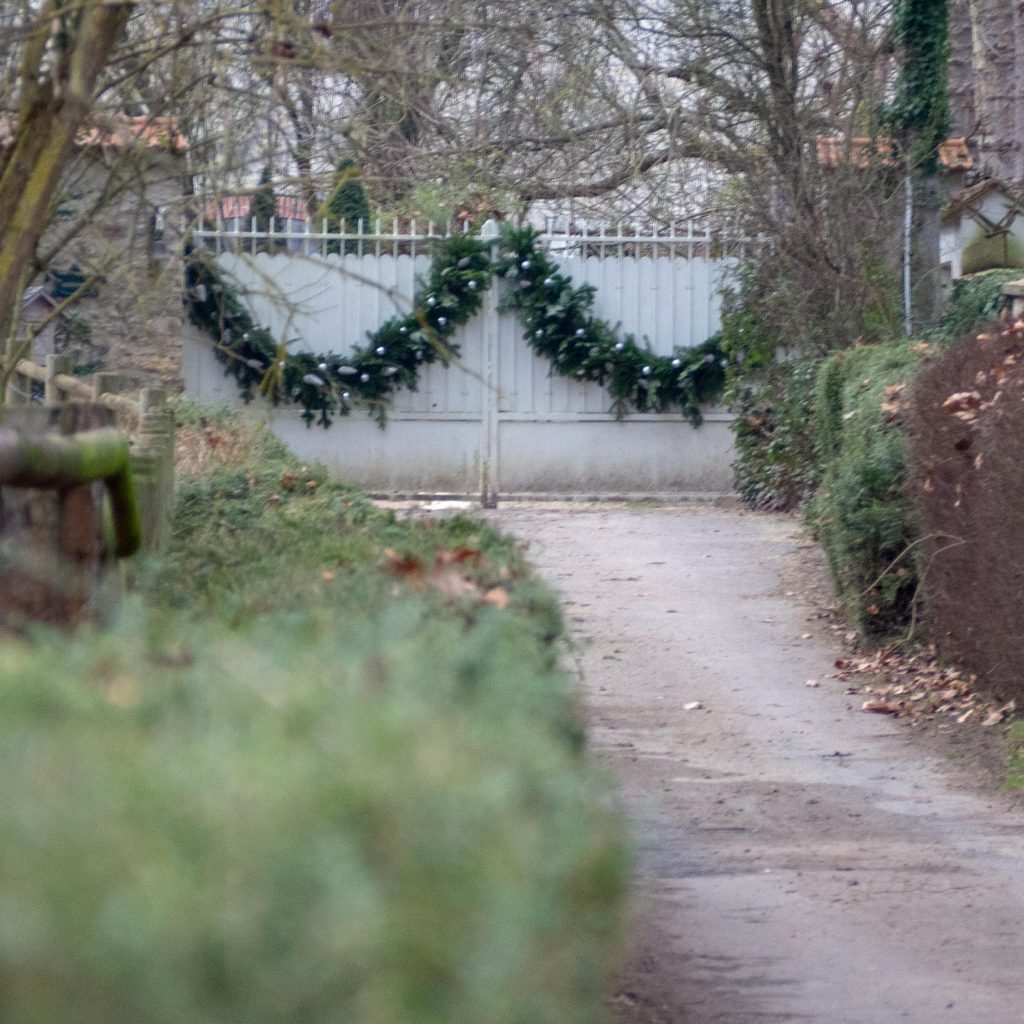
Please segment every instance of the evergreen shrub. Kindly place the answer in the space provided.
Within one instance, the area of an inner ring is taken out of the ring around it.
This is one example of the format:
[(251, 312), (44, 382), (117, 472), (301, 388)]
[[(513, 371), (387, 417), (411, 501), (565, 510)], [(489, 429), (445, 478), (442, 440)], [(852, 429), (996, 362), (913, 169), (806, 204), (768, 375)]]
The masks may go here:
[(941, 342), (955, 342), (963, 338), (966, 333), (1001, 314), (1006, 303), (1003, 287), (1011, 281), (1019, 280), (1024, 275), (1024, 271), (1018, 269), (996, 269), (962, 277), (954, 282), (948, 307), (940, 323), (929, 335), (929, 339)]
[[(84, 1024), (586, 1024), (599, 1018), (618, 944), (625, 861), (619, 818), (585, 752), (571, 681), (557, 666), (558, 610), (548, 590), (530, 578), (520, 548), (476, 518), (404, 523), (297, 459), (264, 432), (238, 440), (223, 417), (202, 416), (181, 430), (181, 448), (201, 434), (208, 446), (179, 492), (174, 550), (142, 579), (147, 604), (131, 603), (113, 627), (70, 637), (52, 634), (0, 643), (0, 876), (0, 990), (5, 1024), (69, 1021)], [(508, 600), (488, 603), (480, 597), (497, 585)]]
[(814, 410), (815, 444), (821, 475), (819, 488), (807, 511), (807, 521), (824, 548), (842, 609), (864, 636), (884, 637), (905, 626), (912, 614), (918, 580), (913, 545), (918, 536), (907, 481), (907, 441), (899, 422), (900, 391), (912, 378), (921, 363), (921, 345), (903, 341), (859, 347), (837, 354), (824, 363), (817, 377)]

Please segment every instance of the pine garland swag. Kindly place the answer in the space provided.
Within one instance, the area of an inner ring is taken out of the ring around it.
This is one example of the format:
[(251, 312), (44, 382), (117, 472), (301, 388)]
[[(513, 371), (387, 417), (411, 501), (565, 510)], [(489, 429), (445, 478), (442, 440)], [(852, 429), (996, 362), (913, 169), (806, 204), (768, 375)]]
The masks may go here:
[(334, 415), (347, 415), (358, 402), (367, 405), (383, 426), (389, 397), (400, 387), (416, 391), (419, 367), (439, 360), (446, 365), (459, 354), (451, 335), (477, 313), (495, 274), (512, 284), (499, 308), (516, 312), (530, 348), (551, 361), (553, 371), (574, 380), (595, 382), (609, 387), (616, 413), (680, 410), (695, 427), (702, 422), (700, 404), (720, 396), (725, 383), (720, 334), (695, 347), (677, 349), (673, 356), (659, 356), (591, 314), (596, 289), (589, 285), (575, 286), (539, 244), (536, 230), (505, 228), (500, 236), (498, 257), (492, 263), (489, 244), (464, 234), (440, 241), (426, 283), (416, 294), (412, 314), (392, 318), (368, 336), (368, 343), (348, 356), (290, 351), (254, 321), (209, 254), (193, 249), (186, 264), (187, 304), (191, 321), (214, 337), (217, 355), (238, 383), (245, 402), (260, 391), (276, 405), (285, 400), (302, 405), (305, 422), (329, 426)]
[(347, 415), (356, 403), (367, 404), (383, 425), (389, 396), (400, 387), (416, 391), (419, 367), (439, 360), (446, 365), (459, 354), (451, 335), (477, 313), (492, 276), (488, 248), (470, 236), (456, 236), (445, 240), (432, 264), (425, 286), (416, 294), (413, 312), (391, 318), (368, 336), (368, 343), (350, 354), (291, 352), (265, 328), (256, 324), (224, 277), (211, 254), (193, 250), (186, 264), (187, 304), (191, 321), (215, 338), (215, 352), (239, 385), (243, 399), (250, 402), (257, 391), (266, 395), (276, 405), (288, 399), (302, 405), (304, 421), (329, 427), (335, 415)]
[(538, 233), (532, 228), (506, 229), (502, 236), (502, 252), (494, 268), (497, 275), (514, 283), (502, 301), (501, 308), (516, 312), (524, 328), (524, 338), (534, 351), (550, 360), (554, 371), (577, 381), (590, 381), (607, 386), (615, 402), (614, 411), (620, 416), (633, 412), (665, 412), (679, 409), (696, 427), (702, 422), (700, 404), (718, 397), (724, 388), (725, 376), (720, 333), (697, 346), (677, 349), (672, 356), (660, 356), (638, 344), (632, 335), (618, 336), (617, 331), (591, 313), (596, 290), (591, 285), (573, 286), (570, 276), (561, 273), (549, 254), (537, 244)]

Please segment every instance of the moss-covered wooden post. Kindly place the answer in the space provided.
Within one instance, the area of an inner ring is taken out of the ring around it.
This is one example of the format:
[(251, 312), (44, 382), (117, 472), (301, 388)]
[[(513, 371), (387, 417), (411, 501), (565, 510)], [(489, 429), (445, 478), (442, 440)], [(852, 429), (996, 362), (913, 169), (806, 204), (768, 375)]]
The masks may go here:
[(97, 404), (83, 403), (51, 408), (37, 405), (6, 409), (0, 424), (0, 623), (16, 626), (26, 621), (71, 624), (93, 616), (116, 595), (116, 580), (103, 540), (103, 505), (107, 491), (116, 507), (120, 553), (129, 554), (137, 542), (137, 519), (127, 467), (127, 444), (113, 427), (113, 412)]
[(167, 405), (165, 390), (156, 388), (142, 389), (140, 397), (140, 422), (132, 452), (132, 463), (142, 523), (142, 550), (151, 553), (165, 550), (170, 538), (173, 491), (173, 463), (174, 429), (173, 415)]

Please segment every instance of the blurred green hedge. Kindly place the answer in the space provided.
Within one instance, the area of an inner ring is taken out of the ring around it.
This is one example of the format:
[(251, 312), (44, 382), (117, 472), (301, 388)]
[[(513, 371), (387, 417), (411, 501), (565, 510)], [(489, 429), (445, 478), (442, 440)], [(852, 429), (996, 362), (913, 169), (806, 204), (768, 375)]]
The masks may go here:
[[(132, 602), (115, 626), (70, 638), (51, 634), (0, 643), (0, 877), (0, 1016), (6, 1024), (70, 1021), (83, 1024), (593, 1024), (618, 953), (626, 861), (621, 824), (602, 778), (583, 751), (573, 688), (556, 663), (557, 612), (548, 592), (526, 576), (516, 546), (474, 519), (405, 525), (276, 448), (260, 443), (243, 472), (229, 465), (182, 488), (176, 552), (147, 579), (148, 606)], [(378, 566), (385, 543), (408, 560), (458, 546), (483, 587), (500, 577), (511, 596), (507, 608), (445, 597), (434, 587), (418, 593)], [(281, 484), (280, 469), (290, 464), (299, 479)]]

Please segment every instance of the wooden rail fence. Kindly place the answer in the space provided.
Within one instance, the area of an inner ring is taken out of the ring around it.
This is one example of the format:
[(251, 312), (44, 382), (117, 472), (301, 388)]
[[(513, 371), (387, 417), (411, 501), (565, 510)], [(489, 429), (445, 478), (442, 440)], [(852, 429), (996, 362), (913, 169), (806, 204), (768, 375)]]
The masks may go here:
[(70, 375), (67, 358), (51, 354), (43, 365), (21, 358), (7, 376), (0, 419), (0, 622), (39, 621), (72, 622), (94, 615), (118, 588), (119, 574), (111, 574), (112, 561), (135, 552), (156, 553), (167, 547), (170, 537), (173, 490), (174, 422), (164, 389), (144, 388), (136, 399), (120, 393), (120, 378), (103, 372), (86, 379)]

